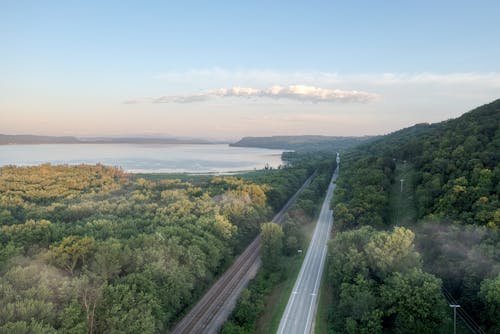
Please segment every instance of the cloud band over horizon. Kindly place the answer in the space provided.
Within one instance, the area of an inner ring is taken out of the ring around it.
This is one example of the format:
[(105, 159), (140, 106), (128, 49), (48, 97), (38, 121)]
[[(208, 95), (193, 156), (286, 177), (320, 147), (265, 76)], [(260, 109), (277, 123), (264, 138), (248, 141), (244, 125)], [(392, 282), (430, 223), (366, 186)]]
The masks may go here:
[(166, 95), (158, 97), (137, 99), (125, 101), (126, 104), (132, 104), (144, 102), (161, 103), (190, 103), (207, 101), (213, 98), (257, 98), (280, 99), (285, 99), (294, 101), (316, 103), (367, 103), (376, 99), (378, 95), (374, 93), (352, 90), (328, 89), (311, 86), (301, 85), (280, 86), (276, 85), (266, 89), (260, 89), (241, 87), (224, 88), (212, 90), (197, 94), (179, 95)]

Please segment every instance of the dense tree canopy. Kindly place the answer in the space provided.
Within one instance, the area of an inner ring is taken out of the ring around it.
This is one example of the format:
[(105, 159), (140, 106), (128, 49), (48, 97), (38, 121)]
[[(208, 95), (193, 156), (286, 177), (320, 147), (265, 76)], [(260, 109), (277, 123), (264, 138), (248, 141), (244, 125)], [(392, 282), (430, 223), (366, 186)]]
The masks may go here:
[(498, 228), (500, 183), (500, 129), (500, 99), (475, 109), (456, 119), (430, 125), (423, 124), (398, 131), (361, 147), (359, 151), (369, 155), (411, 162), (416, 169), (416, 205), (420, 217), (445, 218), (467, 224), (489, 225)]
[(330, 243), (329, 252), (330, 263), (328, 277), (333, 289), (335, 305), (331, 312), (332, 325), (335, 332), (350, 333), (380, 333), (384, 332), (405, 333), (435, 333), (443, 327), (443, 313), (446, 307), (445, 301), (441, 294), (441, 280), (423, 271), (419, 255), (414, 248), (414, 233), (403, 227), (396, 228), (391, 232), (380, 232), (368, 227), (358, 229), (339, 233)]
[[(119, 169), (100, 165), (15, 167), (9, 166), (0, 168), (0, 306), (0, 332), (41, 333), (153, 333), (166, 331), (230, 263), (234, 255), (246, 246), (259, 232), (261, 228), (315, 170), (323, 170), (328, 167), (322, 157), (306, 157), (295, 154), (288, 165), (282, 168), (251, 172), (242, 176), (185, 176), (183, 182), (168, 175), (139, 177), (125, 173)], [(281, 249), (289, 245), (283, 236)]]
[[(499, 199), (500, 189), (500, 99), (474, 110), (456, 119), (430, 125), (420, 124), (379, 138), (358, 148), (343, 156), (340, 176), (332, 205), (337, 229), (342, 230), (364, 226), (371, 226), (385, 231), (395, 222), (391, 218), (391, 198), (400, 180), (396, 178), (398, 168), (405, 167), (413, 176), (407, 180), (411, 192), (407, 199), (408, 205), (414, 208), (416, 220), (405, 223), (416, 232), (416, 244), (423, 260), (423, 267), (413, 272), (413, 277), (405, 276), (401, 268), (409, 265), (397, 262), (398, 266), (392, 264), (392, 258), (404, 259), (402, 251), (393, 248), (393, 240), (387, 239), (376, 248), (374, 238), (370, 241), (360, 233), (350, 241), (370, 250), (370, 256), (364, 259), (358, 248), (346, 250), (354, 260), (347, 267), (355, 271), (367, 270), (382, 279), (384, 285), (404, 289), (405, 282), (421, 282), (420, 276), (430, 278), (422, 269), (437, 275), (465, 309), (488, 330), (493, 333), (500, 331), (499, 325), (493, 313), (500, 300), (494, 292), (495, 282), (500, 271), (499, 233), (500, 219)], [(380, 287), (381, 281), (371, 282), (365, 276), (356, 278), (359, 282), (356, 293), (367, 297), (370, 305), (376, 302), (376, 294), (368, 293), (371, 287)], [(375, 332), (378, 314), (365, 315), (363, 323)], [(346, 328), (356, 328), (360, 320), (345, 324)], [(388, 301), (393, 297), (386, 293), (383, 300)], [(393, 331), (397, 328), (397, 321), (393, 318)], [(386, 282), (384, 272), (392, 278)], [(431, 323), (436, 323), (436, 319), (426, 319)], [(336, 259), (332, 256), (329, 260), (334, 264)], [(395, 254), (386, 251), (392, 248)], [(351, 291), (349, 286), (345, 286), (346, 291)], [(400, 319), (407, 319), (402, 314)], [(353, 277), (351, 272), (345, 272)]]
[[(297, 161), (296, 166), (254, 173), (245, 180), (240, 177), (206, 177), (195, 184), (185, 181), (166, 179), (153, 182), (127, 174), (118, 169), (99, 165), (15, 167), (11, 166), (0, 168), (0, 305), (0, 331), (25, 333), (154, 333), (166, 330), (229, 263), (234, 255), (260, 231), (260, 224), (270, 219), (275, 208), (279, 208), (317, 167), (317, 161), (301, 162)], [(269, 201), (273, 194), (280, 195)]]

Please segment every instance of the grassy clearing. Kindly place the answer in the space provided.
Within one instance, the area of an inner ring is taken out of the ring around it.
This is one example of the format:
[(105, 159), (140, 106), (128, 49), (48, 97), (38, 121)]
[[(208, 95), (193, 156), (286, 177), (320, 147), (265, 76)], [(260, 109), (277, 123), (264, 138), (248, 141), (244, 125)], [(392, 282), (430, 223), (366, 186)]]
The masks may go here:
[[(414, 200), (414, 189), (413, 185), (414, 171), (412, 165), (407, 163), (399, 163), (396, 165), (395, 176), (395, 181), (392, 186), (390, 198), (390, 214), (391, 224), (395, 226), (412, 226), (416, 220), (416, 210)], [(401, 179), (403, 179), (403, 188), (401, 192)]]
[[(405, 226), (413, 229), (417, 220), (417, 216), (414, 198), (414, 178), (414, 170), (412, 165), (407, 163), (399, 163), (396, 165), (395, 176), (395, 181), (391, 189), (390, 202), (390, 216), (392, 226)], [(448, 313), (448, 320), (441, 330), (441, 333), (447, 333), (452, 332), (453, 320), (453, 313), (451, 308)], [(457, 319), (457, 333), (462, 334), (469, 333), (469, 330), (465, 326), (460, 319)], [(316, 333), (327, 333), (321, 328), (317, 328)], [(403, 191), (401, 191), (401, 179), (404, 179), (403, 184)], [(327, 292), (325, 291), (322, 295)]]

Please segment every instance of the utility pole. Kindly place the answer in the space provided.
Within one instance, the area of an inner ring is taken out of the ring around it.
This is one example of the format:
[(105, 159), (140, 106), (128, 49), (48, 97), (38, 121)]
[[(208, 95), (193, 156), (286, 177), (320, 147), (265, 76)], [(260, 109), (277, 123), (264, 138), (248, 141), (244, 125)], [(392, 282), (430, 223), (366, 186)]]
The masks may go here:
[(460, 305), (456, 304), (450, 304), (449, 306), (453, 308), (454, 310), (454, 334), (456, 334), (456, 309), (460, 307)]
[(401, 194), (403, 191), (403, 187), (404, 179), (402, 179), (400, 180), (401, 184)]

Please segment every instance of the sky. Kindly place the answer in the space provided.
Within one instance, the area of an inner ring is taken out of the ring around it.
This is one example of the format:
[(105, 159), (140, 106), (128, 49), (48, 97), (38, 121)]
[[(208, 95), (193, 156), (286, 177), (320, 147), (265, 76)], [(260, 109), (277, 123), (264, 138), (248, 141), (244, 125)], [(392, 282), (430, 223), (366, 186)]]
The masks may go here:
[(476, 107), (500, 98), (500, 1), (390, 1), (168, 1), (92, 1), (0, 0), (0, 133), (90, 136), (171, 136), (228, 139), (250, 136), (316, 134), (340, 136), (384, 134), (416, 123), (440, 121), (456, 117)]

